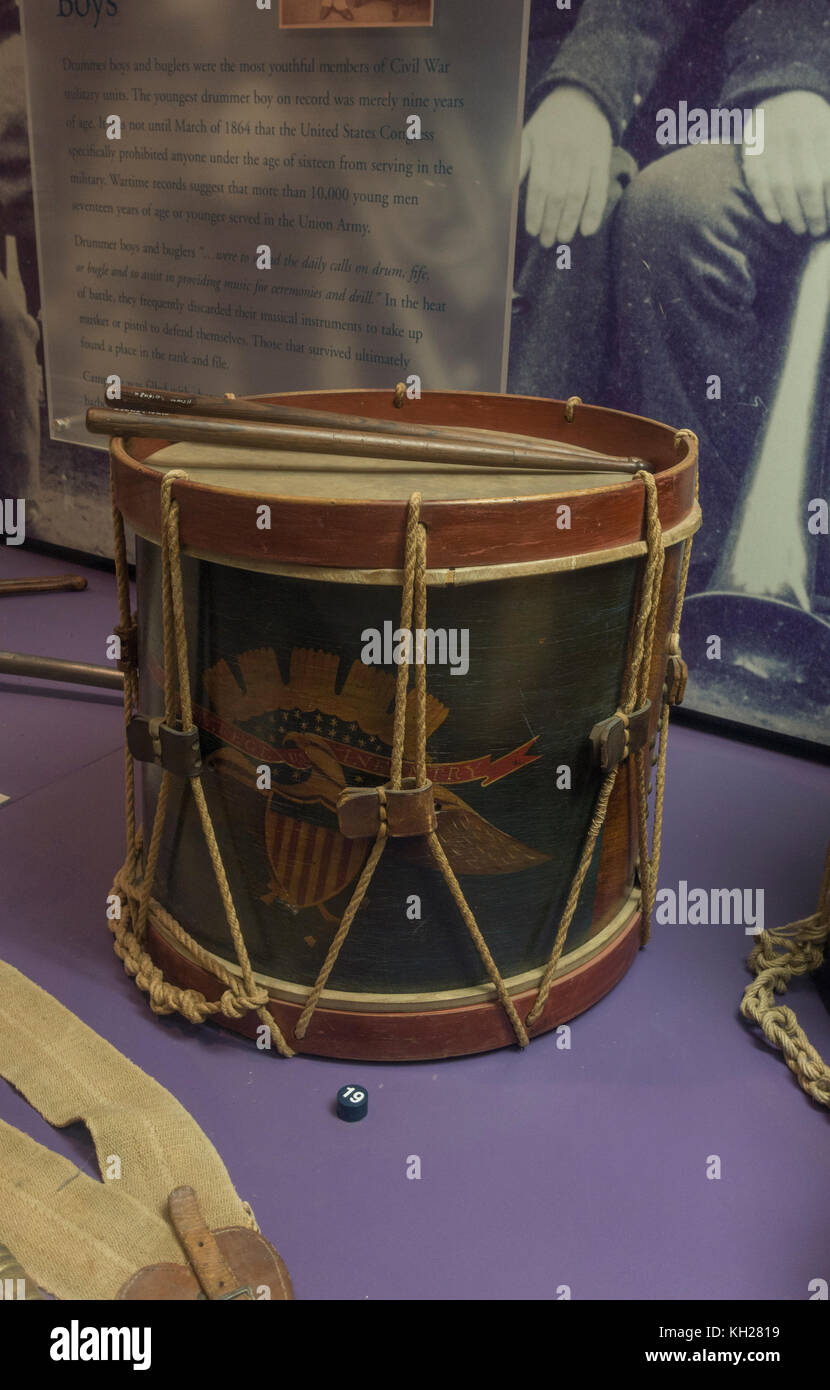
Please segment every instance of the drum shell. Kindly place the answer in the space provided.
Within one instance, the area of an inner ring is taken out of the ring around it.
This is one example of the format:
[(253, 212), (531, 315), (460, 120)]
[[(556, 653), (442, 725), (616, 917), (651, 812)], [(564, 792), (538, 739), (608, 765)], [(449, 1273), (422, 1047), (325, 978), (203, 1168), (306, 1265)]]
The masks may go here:
[[(296, 800), (296, 787), (313, 776), (297, 759), (311, 747), (333, 756), (347, 785), (375, 785), (388, 774), (389, 741), (375, 700), (369, 699), (368, 727), (341, 718), (352, 666), (359, 665), (363, 632), (398, 624), (400, 584), (247, 570), (241, 562), (183, 556), (183, 576), (193, 696), (202, 718), (203, 782), (252, 965), (287, 1008), (299, 1007), (319, 969), (360, 867), (361, 845), (351, 857), (338, 845), (329, 762), (316, 806)], [(517, 992), (532, 987), (549, 952), (595, 801), (600, 775), (590, 764), (588, 734), (618, 703), (642, 568), (640, 554), (579, 566), (459, 583), (433, 582), (429, 589), (428, 626), (470, 633), (469, 672), (453, 676), (450, 665), (430, 665), (427, 688), (446, 713), (430, 734), (427, 754), (444, 816), (462, 827), (455, 846), (461, 884), (500, 970)], [(477, 1050), (509, 1041), (488, 995), (485, 970), (446, 887), (412, 842), (390, 843), (333, 973), (306, 1048), (347, 1056), (430, 1056)], [(609, 957), (621, 975), (636, 948), (635, 842), (631, 769), (624, 764), (566, 944), (559, 972), (583, 979), (565, 1013), (579, 1011), (608, 987)], [(230, 964), (235, 956), (186, 784), (174, 782), (154, 894), (203, 948)], [(161, 714), (160, 562), (157, 544), (138, 540), (141, 709)], [(651, 681), (654, 735), (683, 543), (679, 540), (667, 552)], [(230, 673), (230, 689), (250, 694), (248, 718), (227, 718), (215, 708), (209, 687), (223, 661)], [(249, 692), (244, 674), (263, 662), (249, 653), (274, 653), (281, 701), (269, 708), (267, 664)], [(292, 708), (291, 695), (307, 652), (328, 654), (325, 678), (300, 676), (304, 699)], [(465, 1016), (488, 1008), (489, 1027), (464, 1036)], [(151, 767), (144, 772), (148, 826), (159, 777)], [(204, 973), (190, 960), (180, 981), (205, 988)], [(267, 765), (273, 774), (271, 789), (255, 785)], [(156, 943), (170, 961), (177, 955), (169, 938)], [(498, 775), (502, 760), (516, 754), (517, 765)], [(344, 860), (339, 873), (331, 866), (336, 849)], [(294, 834), (281, 861), (279, 843)], [(298, 825), (306, 839), (298, 852)]]

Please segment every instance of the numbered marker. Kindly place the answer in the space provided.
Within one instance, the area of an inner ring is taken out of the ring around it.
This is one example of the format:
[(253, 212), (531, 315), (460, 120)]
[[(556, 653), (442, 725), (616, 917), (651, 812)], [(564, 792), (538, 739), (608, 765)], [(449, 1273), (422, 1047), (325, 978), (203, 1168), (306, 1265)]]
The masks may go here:
[(365, 1087), (354, 1085), (348, 1085), (341, 1088), (337, 1094), (337, 1112), (339, 1117), (348, 1122), (354, 1122), (365, 1117), (368, 1109), (368, 1096)]

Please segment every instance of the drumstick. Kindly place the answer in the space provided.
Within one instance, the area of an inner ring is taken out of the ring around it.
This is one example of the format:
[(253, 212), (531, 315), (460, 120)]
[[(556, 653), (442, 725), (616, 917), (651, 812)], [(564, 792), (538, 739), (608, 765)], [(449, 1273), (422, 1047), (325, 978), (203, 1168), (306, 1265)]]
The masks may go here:
[(4, 580), (0, 581), (0, 596), (40, 592), (56, 592), (72, 590), (84, 590), (87, 586), (87, 581), (83, 576), (66, 574), (52, 577)]
[[(369, 417), (228, 397), (201, 396), (146, 388), (122, 387), (120, 400), (112, 402), (112, 407), (127, 409), (261, 423), (279, 423), (428, 439), (454, 438), (475, 445), (482, 442), (482, 431), (471, 428), (421, 424), (410, 420), (390, 421)], [(486, 430), (487, 437), (494, 442), (501, 441), (535, 451), (571, 450), (571, 455), (596, 456), (594, 451), (575, 445), (566, 445), (527, 435)]]
[[(525, 471), (634, 473), (650, 466), (639, 460), (593, 454), (587, 458), (581, 454), (570, 456), (564, 452), (528, 451), (518, 446), (480, 443), (468, 444), (456, 439), (416, 439), (386, 433), (370, 434), (348, 431), (284, 425), (250, 424), (244, 421), (158, 415), (94, 408), (87, 411), (86, 422), (89, 432), (119, 437), (147, 437), (170, 443), (187, 442), (219, 446), (397, 459), (414, 465), (439, 462), (463, 466), (480, 465), (520, 469)], [(200, 460), (199, 468), (227, 468), (227, 460)], [(279, 467), (252, 457), (248, 467), (256, 469)]]

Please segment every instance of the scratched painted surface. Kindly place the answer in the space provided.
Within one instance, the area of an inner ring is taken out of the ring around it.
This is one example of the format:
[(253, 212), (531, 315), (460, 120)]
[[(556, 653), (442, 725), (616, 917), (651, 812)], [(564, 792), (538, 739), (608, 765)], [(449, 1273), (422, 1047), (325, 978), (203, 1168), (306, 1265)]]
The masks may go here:
[[(378, 785), (388, 777), (395, 664), (369, 665), (360, 661), (364, 630), (398, 626), (399, 590), (281, 578), (188, 559), (184, 567), (193, 687), (206, 761), (205, 787), (254, 968), (302, 984), (313, 983), (368, 851), (369, 842), (345, 841), (336, 828), (335, 801), (345, 787)], [(589, 763), (587, 737), (592, 726), (616, 708), (631, 615), (635, 561), (605, 567), (430, 591), (428, 628), (469, 633), (466, 674), (458, 645), (454, 664), (429, 664), (428, 764), (436, 792), (441, 840), (502, 972), (513, 975), (541, 964), (549, 952), (593, 806), (599, 779)], [(405, 992), (458, 988), (484, 980), (483, 966), (442, 880), (413, 841), (390, 842), (330, 981), (332, 989)], [(203, 945), (230, 960), (233, 955), (192, 799), (174, 786), (157, 881), (158, 897)], [(159, 551), (143, 540), (139, 545), (142, 709), (160, 713)], [(598, 853), (566, 945), (571, 951), (585, 939), (590, 928)], [(263, 767), (270, 770), (271, 788), (256, 786)], [(147, 774), (149, 805), (155, 800), (156, 775)]]

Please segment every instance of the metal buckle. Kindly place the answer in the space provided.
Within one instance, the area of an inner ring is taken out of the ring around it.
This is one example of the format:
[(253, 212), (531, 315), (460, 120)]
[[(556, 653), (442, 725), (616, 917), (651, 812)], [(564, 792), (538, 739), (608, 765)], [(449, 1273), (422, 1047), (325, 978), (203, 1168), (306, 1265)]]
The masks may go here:
[(240, 1287), (226, 1294), (219, 1295), (215, 1301), (223, 1301), (234, 1300), (240, 1298), (247, 1297), (256, 1302), (254, 1292), (252, 1286), (240, 1286)]

